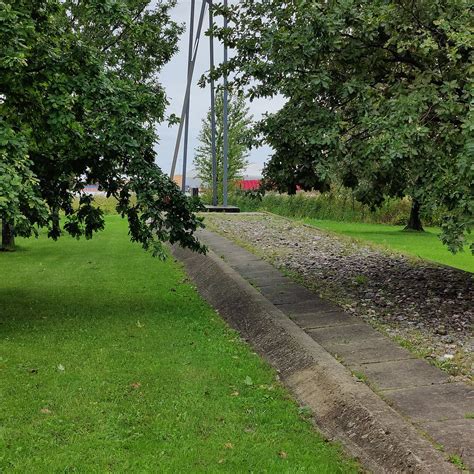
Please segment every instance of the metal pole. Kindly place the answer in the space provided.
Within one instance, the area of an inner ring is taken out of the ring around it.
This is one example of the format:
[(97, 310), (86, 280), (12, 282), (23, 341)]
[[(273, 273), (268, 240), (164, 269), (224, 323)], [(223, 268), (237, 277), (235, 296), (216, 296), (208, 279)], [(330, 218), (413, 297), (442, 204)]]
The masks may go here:
[[(191, 97), (189, 96), (187, 103), (186, 112), (184, 133), (183, 156), (182, 186), (183, 194), (186, 189), (187, 156), (188, 150), (189, 122), (190, 102)], [(191, 62), (192, 64), (193, 48), (194, 22), (195, 0), (191, 0), (190, 24), (189, 29), (189, 38), (188, 61), (188, 73), (187, 71), (188, 82), (190, 82)]]
[[(227, 207), (228, 189), (228, 104), (227, 73), (224, 69), (223, 85), (224, 85), (223, 98), (223, 206)], [(224, 67), (226, 67), (228, 59), (228, 48), (226, 43), (224, 40)], [(227, 14), (224, 14), (224, 29), (226, 29), (228, 25)], [(224, 0), (224, 7), (227, 8), (228, 1)]]
[(186, 114), (187, 106), (190, 96), (190, 92), (192, 80), (193, 73), (195, 65), (197, 53), (202, 27), (206, 4), (206, 0), (203, 0), (201, 8), (199, 20), (197, 29), (196, 34), (194, 46), (193, 56), (190, 73), (188, 77), (185, 96), (183, 104), (177, 138), (174, 152), (172, 165), (170, 175), (171, 179), (173, 179), (175, 172), (176, 164), (183, 130)]
[(215, 89), (214, 80), (212, 76), (214, 69), (214, 53), (213, 30), (213, 5), (212, 0), (209, 0), (209, 18), (210, 36), (209, 34), (210, 42), (210, 66), (211, 78), (210, 82), (211, 96), (211, 142), (212, 164), (212, 204), (216, 207), (218, 202), (217, 189), (217, 168), (216, 145), (216, 127), (215, 104)]

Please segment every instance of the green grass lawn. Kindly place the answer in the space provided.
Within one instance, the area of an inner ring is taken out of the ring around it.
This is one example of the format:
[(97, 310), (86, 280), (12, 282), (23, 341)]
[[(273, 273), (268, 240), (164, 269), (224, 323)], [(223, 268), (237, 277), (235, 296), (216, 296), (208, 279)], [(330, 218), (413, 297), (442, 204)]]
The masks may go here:
[(182, 269), (171, 259), (162, 263), (129, 242), (125, 223), (117, 216), (108, 216), (106, 231), (88, 241), (64, 237), (55, 243), (43, 237), (38, 240), (18, 240), (19, 251), (0, 254), (0, 472), (354, 472), (357, 467), (344, 459), (337, 447), (322, 440), (308, 420), (306, 410), (299, 408), (276, 382), (274, 372), (237, 337), (198, 295), (186, 279)]
[(439, 229), (433, 228), (426, 228), (424, 233), (412, 232), (403, 232), (403, 226), (395, 226), (379, 224), (372, 224), (331, 221), (327, 220), (305, 219), (304, 222), (319, 228), (345, 235), (350, 237), (375, 243), (383, 246), (389, 249), (399, 251), (406, 254), (440, 263), (471, 272), (474, 272), (474, 257), (466, 246), (465, 251), (453, 255), (449, 251), (441, 242), (438, 237)]

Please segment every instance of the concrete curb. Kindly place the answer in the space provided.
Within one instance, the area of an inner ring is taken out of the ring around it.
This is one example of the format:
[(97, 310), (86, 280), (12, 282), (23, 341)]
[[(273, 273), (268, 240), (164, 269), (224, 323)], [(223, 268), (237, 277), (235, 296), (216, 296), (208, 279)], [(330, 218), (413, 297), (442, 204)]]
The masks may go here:
[(311, 408), (316, 425), (327, 438), (340, 440), (351, 455), (357, 457), (365, 467), (374, 472), (398, 472), (453, 473), (459, 471), (442, 456), (416, 429), (389, 406), (365, 384), (357, 381), (350, 372), (298, 326), (272, 304), (226, 263), (210, 250), (207, 255), (196, 254), (175, 246), (172, 253), (183, 262), (188, 273), (195, 283), (200, 293), (226, 320), (236, 330), (279, 372), (282, 381), (302, 404)]

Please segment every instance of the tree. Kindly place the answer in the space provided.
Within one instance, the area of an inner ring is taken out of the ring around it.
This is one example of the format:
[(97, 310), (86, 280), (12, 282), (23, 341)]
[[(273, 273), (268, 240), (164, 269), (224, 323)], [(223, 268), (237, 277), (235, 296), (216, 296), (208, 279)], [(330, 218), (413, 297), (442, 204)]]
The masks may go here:
[[(304, 102), (296, 104), (289, 100), (279, 112), (267, 116), (258, 126), (257, 131), (265, 137), (265, 141), (270, 145), (274, 152), (271, 158), (264, 166), (262, 183), (264, 190), (276, 190), (290, 194), (295, 194), (298, 188), (307, 191), (315, 189), (322, 192), (330, 190), (330, 179), (315, 159), (318, 155), (318, 150), (313, 150), (311, 143), (307, 141), (305, 137), (313, 132), (317, 122), (308, 119), (304, 125), (301, 120), (301, 116), (311, 117), (311, 105)], [(298, 123), (298, 127), (293, 126)]]
[[(472, 76), (473, 40), (470, 31), (472, 19), (467, 0), (444, 2), (440, 0), (381, 0), (371, 1), (351, 0), (336, 2), (298, 0), (285, 2), (244, 0), (226, 10), (231, 27), (218, 33), (237, 53), (227, 68), (235, 73), (234, 86), (248, 91), (250, 97), (271, 97), (278, 93), (287, 97), (288, 105), (275, 115), (266, 117), (260, 126), (266, 141), (280, 143), (283, 135), (292, 152), (278, 152), (267, 167), (267, 177), (273, 178), (284, 169), (292, 171), (291, 163), (310, 169), (323, 185), (333, 173), (353, 190), (357, 199), (374, 207), (380, 206), (386, 196), (412, 196), (414, 224), (420, 211), (443, 213), (442, 240), (454, 251), (460, 249), (474, 222), (473, 114), (470, 106), (473, 97)], [(291, 173), (283, 172), (291, 179)]]
[[(231, 186), (233, 181), (242, 178), (242, 173), (248, 165), (248, 142), (250, 137), (252, 117), (248, 115), (249, 111), (242, 96), (234, 96), (229, 93), (228, 112), (228, 181)], [(194, 164), (199, 178), (207, 188), (212, 188), (212, 161), (211, 126), (211, 112), (209, 111), (202, 122), (202, 128), (199, 135), (200, 144), (195, 151)], [(223, 90), (216, 95), (216, 150), (218, 197), (221, 202), (223, 193)]]
[[(156, 141), (155, 124), (165, 119), (166, 95), (158, 79), (159, 70), (175, 53), (180, 27), (169, 19), (169, 11), (175, 2), (160, 2), (153, 6), (145, 0), (84, 1), (66, 0), (0, 2), (0, 217), (5, 228), (15, 231), (3, 234), (4, 238), (15, 235), (29, 236), (45, 225), (51, 238), (56, 239), (65, 231), (76, 237), (83, 235), (89, 238), (104, 226), (102, 211), (94, 205), (93, 197), (84, 192), (85, 183), (94, 182), (108, 195), (118, 198), (117, 210), (128, 219), (130, 238), (156, 254), (163, 255), (162, 241), (177, 242), (194, 250), (203, 250), (193, 233), (202, 223), (193, 213), (200, 207), (184, 196), (156, 165), (153, 145)], [(73, 208), (73, 199), (79, 195), (79, 208)], [(61, 229), (59, 215), (65, 213), (65, 224)]]

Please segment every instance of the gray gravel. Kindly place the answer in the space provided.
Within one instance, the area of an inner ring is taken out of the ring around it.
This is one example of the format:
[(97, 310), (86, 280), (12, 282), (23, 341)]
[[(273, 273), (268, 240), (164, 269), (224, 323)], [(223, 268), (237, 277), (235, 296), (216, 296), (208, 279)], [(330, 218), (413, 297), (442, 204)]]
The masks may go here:
[(474, 314), (474, 279), (472, 274), (448, 267), (413, 259), (400, 254), (385, 252), (369, 245), (364, 245), (347, 238), (323, 231), (273, 215), (256, 213), (236, 214), (206, 214), (206, 224), (212, 229), (243, 244), (280, 268), (288, 272), (321, 295), (367, 321), (416, 353), (428, 359), (448, 372), (456, 379), (468, 380), (473, 374), (473, 361), (474, 341), (472, 333), (472, 321)]

